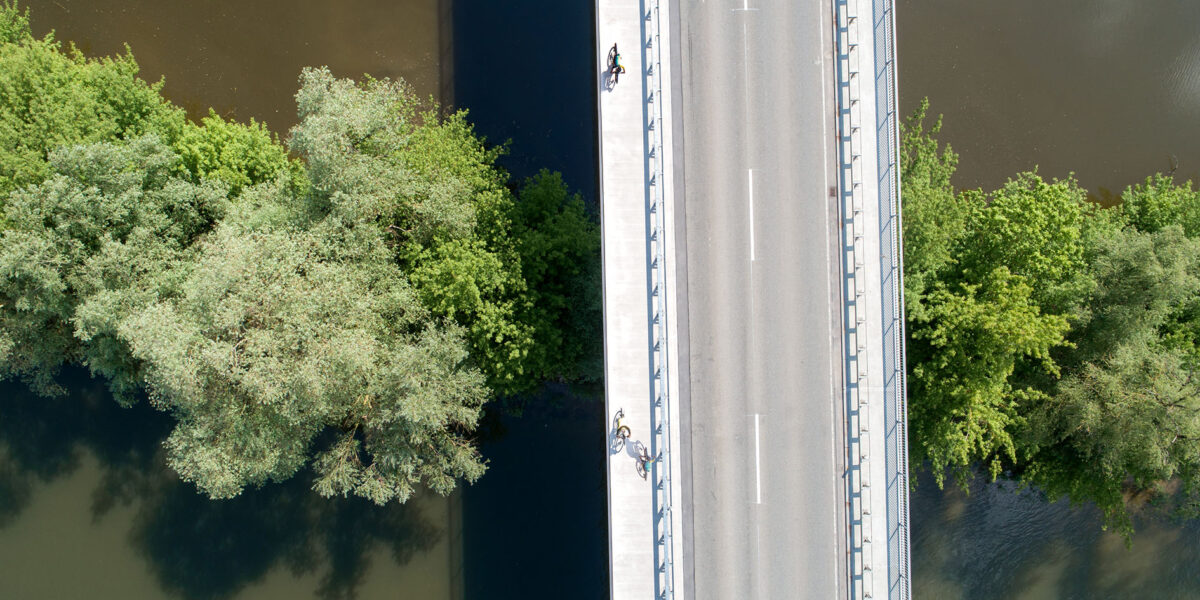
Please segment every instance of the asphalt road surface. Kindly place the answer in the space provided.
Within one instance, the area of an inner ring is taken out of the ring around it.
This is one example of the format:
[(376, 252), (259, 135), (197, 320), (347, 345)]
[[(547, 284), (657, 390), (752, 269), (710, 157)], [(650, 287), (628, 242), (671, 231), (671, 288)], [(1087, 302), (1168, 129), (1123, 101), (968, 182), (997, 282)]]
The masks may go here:
[(681, 361), (684, 539), (684, 574), (696, 600), (810, 598), (824, 600), (845, 596), (846, 535), (839, 294), (836, 237), (835, 163), (833, 46), (830, 4), (822, 0), (686, 0), (678, 2), (676, 114), (682, 117), (682, 137), (675, 138), (677, 163), (677, 259), (685, 268), (680, 282)]

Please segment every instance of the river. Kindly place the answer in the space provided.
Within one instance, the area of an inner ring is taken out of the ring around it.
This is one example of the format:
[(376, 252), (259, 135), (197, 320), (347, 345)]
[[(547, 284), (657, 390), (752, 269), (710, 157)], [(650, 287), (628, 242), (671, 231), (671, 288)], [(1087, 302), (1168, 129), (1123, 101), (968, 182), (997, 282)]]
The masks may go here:
[[(961, 155), (955, 183), (960, 188), (994, 189), (1019, 171), (1037, 167), (1044, 176), (1064, 177), (1073, 172), (1097, 200), (1113, 203), (1124, 189), (1157, 171), (1176, 169), (1177, 178), (1200, 179), (1200, 3), (1171, 0), (897, 0), (897, 34), (901, 110), (911, 112), (926, 95), (933, 114), (944, 113), (943, 139)], [(1064, 502), (1050, 504), (1034, 492), (1015, 492), (1010, 485), (976, 481), (969, 496), (954, 488), (939, 492), (930, 476), (923, 475), (912, 497), (913, 588), (916, 599), (1192, 599), (1200, 596), (1200, 524), (1147, 516), (1138, 519), (1130, 550), (1117, 535), (1101, 531), (1101, 517), (1093, 507), (1072, 508)]]
[(902, 110), (911, 112), (924, 95), (931, 99), (931, 112), (946, 114), (942, 140), (950, 142), (961, 157), (956, 182), (960, 187), (994, 189), (1017, 172), (1038, 167), (1043, 175), (1063, 177), (1074, 171), (1083, 186), (1104, 200), (1153, 173), (1177, 168), (1177, 175), (1197, 181), (1200, 175), (1200, 2), (1172, 0), (897, 0), (898, 76)]

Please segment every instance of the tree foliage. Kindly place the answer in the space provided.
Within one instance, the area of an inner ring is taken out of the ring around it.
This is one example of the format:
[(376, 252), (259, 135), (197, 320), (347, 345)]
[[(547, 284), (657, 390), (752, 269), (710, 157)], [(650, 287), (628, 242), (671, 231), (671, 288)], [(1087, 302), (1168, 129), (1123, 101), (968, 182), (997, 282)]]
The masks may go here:
[[(180, 422), (166, 442), (170, 465), (214, 498), (234, 497), (245, 486), (287, 479), (311, 459), (317, 472), (316, 490), (326, 495), (360, 495), (381, 504), (393, 499), (406, 500), (418, 483), (447, 494), (457, 478), (476, 479), (484, 469), (476, 451), (458, 432), (474, 428), (485, 393), (479, 372), (461, 367), (467, 356), (457, 329), (431, 322), (371, 227), (361, 227), (365, 234), (345, 236), (342, 224), (299, 231), (290, 228), (246, 230), (235, 221), (224, 223), (202, 247), (200, 257), (181, 284), (179, 296), (158, 301), (118, 324), (118, 331), (145, 366), (145, 379), (153, 401), (172, 412)], [(334, 437), (327, 447), (313, 451), (318, 436), (329, 430)]]
[(954, 250), (966, 232), (969, 205), (958, 197), (950, 181), (958, 162), (958, 157), (948, 145), (943, 147), (935, 137), (941, 130), (941, 116), (926, 131), (924, 122), (930, 104), (925, 98), (920, 106), (904, 125), (899, 164), (903, 189), (904, 286), (906, 307), (911, 315), (920, 315), (924, 307), (924, 295), (955, 263)]
[(315, 472), (314, 489), (323, 495), (357, 495), (379, 503), (407, 500), (419, 485), (447, 494), (459, 479), (474, 481), (485, 468), (471, 438), (486, 398), (525, 391), (548, 379), (577, 380), (599, 376), (599, 230), (558, 174), (541, 172), (515, 192), (495, 161), (506, 149), (485, 144), (461, 112), (445, 115), (400, 81), (336, 79), (327, 69), (305, 69), (296, 97), (300, 119), (286, 147), (261, 124), (229, 122), (213, 112), (195, 124), (159, 94), (163, 83), (145, 84), (131, 53), (99, 60), (30, 33), (27, 13), (4, 1), (0, 5), (0, 338), (0, 377), (21, 377), (43, 394), (61, 393), (55, 377), (63, 365), (81, 364), (105, 379), (119, 401), (127, 405), (145, 396), (177, 422), (165, 443), (168, 463), (212, 498), (230, 498), (247, 487), (290, 478), (306, 466)]
[(6, 0), (0, 3), (0, 44), (10, 44), (24, 41), (32, 37), (29, 20), (29, 12), (27, 8), (22, 12), (15, 1)]
[(274, 180), (277, 175), (289, 167), (287, 151), (263, 125), (251, 119), (249, 125), (225, 120), (210, 109), (210, 113), (197, 124), (189, 122), (184, 127), (173, 147), (180, 156), (182, 168), (196, 180), (213, 178), (228, 186), (232, 195), (238, 195), (244, 187)]
[(0, 177), (0, 202), (17, 188), (43, 180), (49, 174), (48, 153), (59, 146), (134, 138), (153, 132), (169, 143), (177, 137), (186, 119), (182, 110), (165, 101), (159, 93), (162, 83), (150, 85), (137, 78), (139, 67), (130, 52), (114, 57), (89, 59), (71, 45), (65, 48), (50, 35), (40, 41), (29, 34), (27, 15), (17, 11), (15, 5), (6, 4), (0, 11)]
[(357, 190), (364, 206), (392, 235), (396, 259), (409, 274), (418, 296), (429, 310), (462, 326), (472, 347), (472, 357), (486, 374), (489, 387), (503, 395), (524, 391), (547, 378), (576, 378), (584, 374), (586, 362), (599, 354), (598, 345), (583, 336), (596, 335), (598, 291), (587, 278), (599, 259), (599, 230), (587, 219), (579, 199), (571, 196), (559, 177), (545, 173), (530, 180), (518, 197), (506, 187), (507, 175), (494, 164), (502, 149), (486, 147), (461, 112), (443, 116), (417, 99), (404, 83), (369, 79), (360, 84), (335, 78), (325, 69), (305, 70), (297, 97), (302, 121), (292, 130), (291, 148), (306, 159), (317, 194), (331, 202), (335, 185)]
[(533, 325), (534, 343), (529, 362), (531, 375), (539, 379), (559, 378), (598, 381), (602, 375), (601, 343), (602, 325), (600, 250), (600, 230), (587, 216), (581, 196), (570, 194), (560, 174), (544, 170), (537, 175), (526, 180), (520, 191), (512, 213), (512, 234), (521, 263), (523, 276), (529, 289), (528, 315), (524, 319)]
[(1090, 204), (1073, 179), (1047, 182), (1034, 172), (1022, 173), (997, 190), (956, 192), (950, 185), (955, 156), (921, 126), (928, 104), (923, 104), (905, 128), (902, 166), (906, 248), (905, 282), (909, 311), (910, 425), (914, 440), (912, 459), (930, 462), (939, 480), (948, 469), (965, 482), (973, 465), (985, 464), (993, 478), (1004, 472), (1055, 497), (1098, 504), (1112, 524), (1128, 535), (1132, 526), (1125, 500), (1131, 493), (1155, 490), (1167, 480), (1179, 480), (1189, 506), (1200, 506), (1200, 402), (1195, 375), (1200, 362), (1200, 196), (1189, 183), (1177, 184), (1168, 176), (1156, 175), (1125, 191), (1122, 205), (1108, 210)]
[(953, 288), (939, 288), (928, 296), (924, 316), (909, 322), (913, 341), (909, 346), (911, 407), (910, 414), (915, 460), (930, 460), (939, 485), (947, 468), (954, 469), (965, 483), (970, 467), (977, 461), (986, 463), (993, 478), (1000, 473), (1004, 459), (1012, 463), (1018, 458), (1014, 439), (1025, 422), (1020, 410), (1044, 398), (1043, 392), (1015, 381), (1014, 373), (1022, 362), (1032, 363), (1052, 375), (1059, 371), (1050, 356), (1051, 349), (1062, 345), (1069, 324), (1063, 316), (1042, 314), (1032, 297), (1032, 290), (1023, 278), (1000, 266), (977, 284), (961, 284)]
[(24, 378), (43, 394), (60, 393), (55, 377), (62, 365), (82, 364), (104, 377), (120, 402), (132, 403), (144, 394), (178, 421), (166, 442), (168, 463), (212, 498), (230, 498), (247, 487), (287, 479), (306, 466), (315, 472), (314, 488), (323, 495), (358, 495), (380, 503), (406, 500), (419, 485), (447, 494), (459, 479), (474, 481), (485, 467), (470, 437), (489, 395), (521, 392), (548, 378), (576, 379), (592, 375), (599, 353), (598, 229), (557, 174), (539, 173), (515, 195), (495, 161), (504, 148), (487, 147), (461, 113), (446, 115), (417, 99), (403, 82), (336, 80), (326, 68), (305, 70), (297, 97), (300, 118), (286, 149), (262, 124), (229, 122), (214, 113), (194, 124), (138, 76), (132, 55), (95, 60), (29, 33), (27, 15), (9, 3), (0, 5), (0, 203), (6, 222), (0, 241), (0, 376)]
[(1194, 189), (1190, 181), (1183, 184), (1176, 184), (1171, 176), (1157, 174), (1148, 178), (1142, 183), (1128, 187), (1122, 195), (1120, 211), (1130, 225), (1141, 231), (1154, 232), (1172, 225), (1179, 225), (1190, 238), (1200, 236), (1200, 191)]
[(0, 238), (0, 338), (4, 351), (0, 358), (0, 374), (25, 377), (39, 390), (50, 393), (58, 391), (53, 381), (61, 365), (82, 361), (113, 379), (115, 392), (124, 397), (135, 385), (136, 373), (111, 367), (126, 360), (107, 354), (112, 348), (101, 338), (86, 348), (78, 336), (95, 337), (98, 331), (77, 332), (79, 305), (101, 289), (129, 285), (141, 275), (155, 275), (213, 225), (226, 212), (225, 190), (208, 185), (197, 185), (171, 176), (176, 156), (153, 135), (127, 144), (102, 143), (62, 148), (51, 153), (47, 164), (53, 175), (40, 184), (13, 193), (4, 213), (10, 225)]

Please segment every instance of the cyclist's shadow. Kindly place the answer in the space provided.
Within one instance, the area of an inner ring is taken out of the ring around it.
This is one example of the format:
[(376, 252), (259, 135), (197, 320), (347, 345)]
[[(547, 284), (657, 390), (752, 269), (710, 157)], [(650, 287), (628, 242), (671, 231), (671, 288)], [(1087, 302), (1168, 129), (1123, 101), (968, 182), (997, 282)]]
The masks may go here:
[(616, 455), (624, 451), (628, 453), (632, 445), (627, 438), (620, 437), (618, 429), (614, 427), (609, 434), (609, 452), (610, 456)]

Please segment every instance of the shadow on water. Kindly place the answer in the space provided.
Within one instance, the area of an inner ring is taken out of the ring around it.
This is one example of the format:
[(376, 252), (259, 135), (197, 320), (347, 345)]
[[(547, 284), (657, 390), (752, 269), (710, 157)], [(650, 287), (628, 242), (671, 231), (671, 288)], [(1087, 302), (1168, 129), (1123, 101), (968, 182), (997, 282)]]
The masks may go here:
[(468, 600), (547, 599), (602, 599), (608, 597), (607, 529), (603, 408), (595, 393), (577, 395), (564, 386), (546, 386), (541, 394), (527, 403), (519, 417), (491, 408), (481, 435), (481, 450), (489, 461), (489, 471), (479, 482), (465, 490), (463, 498), (465, 582), (465, 596)]
[(81, 450), (90, 450), (105, 467), (105, 476), (111, 479), (110, 486), (119, 486), (119, 473), (145, 472), (155, 468), (159, 440), (165, 438), (171, 427), (169, 418), (144, 406), (123, 411), (111, 398), (102, 382), (89, 378), (85, 372), (77, 371), (65, 375), (62, 382), (70, 387), (70, 394), (59, 398), (40, 398), (21, 383), (0, 382), (0, 459), (0, 527), (7, 525), (26, 507), (35, 485), (72, 473), (79, 466)]
[(560, 0), (517, 0), (509, 2), (486, 0), (454, 0), (454, 73), (455, 105), (470, 110), (470, 120), (491, 144), (511, 140), (514, 152), (499, 161), (518, 180), (535, 174), (543, 168), (561, 172), (570, 189), (579, 191), (592, 208), (598, 197), (597, 140), (596, 53), (592, 2), (564, 2)]
[[(465, 596), (468, 600), (608, 598), (608, 575), (604, 416), (600, 390), (578, 396), (563, 386), (548, 385), (515, 416), (492, 405), (480, 431), (481, 451), (490, 463), (487, 474), (463, 493)], [(594, 216), (598, 198), (596, 80), (597, 64), (593, 3), (552, 0), (491, 1), (487, 0), (454, 0), (454, 71), (455, 105), (471, 110), (470, 120), (492, 144), (511, 140), (514, 152), (499, 161), (518, 180), (545, 168), (562, 172), (568, 187), (580, 191)]]
[(63, 398), (41, 399), (16, 382), (0, 384), (4, 400), (0, 402), (0, 533), (20, 518), (39, 485), (68, 476), (81, 467), (83, 453), (93, 453), (100, 467), (100, 483), (91, 493), (91, 519), (100, 522), (117, 507), (134, 508), (127, 538), (163, 590), (190, 599), (228, 598), (280, 566), (297, 575), (321, 573), (317, 595), (322, 598), (353, 598), (370, 565), (370, 558), (377, 548), (387, 548), (398, 565), (433, 547), (446, 534), (411, 504), (380, 507), (361, 499), (327, 500), (308, 490), (309, 479), (304, 472), (286, 482), (249, 490), (233, 500), (212, 502), (164, 466), (160, 442), (171, 429), (171, 418), (143, 404), (123, 410), (108, 395), (103, 384), (76, 370), (61, 378), (70, 393)]

